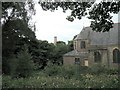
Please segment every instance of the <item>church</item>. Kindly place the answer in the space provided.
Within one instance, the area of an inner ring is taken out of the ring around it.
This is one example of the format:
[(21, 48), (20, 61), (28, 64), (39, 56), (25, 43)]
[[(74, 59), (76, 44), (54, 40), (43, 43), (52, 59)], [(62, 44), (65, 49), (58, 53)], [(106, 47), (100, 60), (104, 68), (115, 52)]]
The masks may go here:
[(78, 64), (82, 66), (86, 66), (90, 67), (94, 65), (95, 64), (101, 64), (107, 67), (118, 67), (120, 64), (120, 35), (119, 37), (120, 33), (120, 23), (116, 23), (112, 26), (114, 27), (110, 29), (109, 32), (97, 32), (93, 31), (90, 27), (87, 27), (83, 28), (81, 32), (75, 37), (73, 41), (74, 49), (74, 50), (67, 53), (63, 55), (63, 64), (66, 65), (71, 65)]

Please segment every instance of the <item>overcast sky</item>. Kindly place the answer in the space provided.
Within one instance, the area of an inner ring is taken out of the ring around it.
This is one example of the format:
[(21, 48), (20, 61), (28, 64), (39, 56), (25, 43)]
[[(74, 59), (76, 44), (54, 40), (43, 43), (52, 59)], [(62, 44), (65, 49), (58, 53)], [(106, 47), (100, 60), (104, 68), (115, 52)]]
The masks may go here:
[[(36, 11), (36, 15), (33, 17), (33, 21), (37, 22), (36, 23), (36, 30), (37, 28), (36, 35), (37, 39), (42, 40), (46, 40), (50, 43), (53, 42), (54, 38), (54, 36), (57, 36), (57, 40), (60, 41), (68, 42), (68, 41), (73, 39), (73, 37), (77, 34), (79, 34), (83, 27), (89, 26), (90, 24), (90, 20), (86, 18), (84, 18), (80, 20), (76, 19), (75, 21), (71, 22), (66, 19), (67, 16), (70, 15), (70, 11), (68, 11), (65, 13), (64, 14), (61, 8), (60, 8), (54, 12), (48, 11), (43, 11), (39, 4), (36, 4), (35, 7)], [(115, 21), (113, 22), (118, 22), (118, 15), (114, 15), (113, 20)]]

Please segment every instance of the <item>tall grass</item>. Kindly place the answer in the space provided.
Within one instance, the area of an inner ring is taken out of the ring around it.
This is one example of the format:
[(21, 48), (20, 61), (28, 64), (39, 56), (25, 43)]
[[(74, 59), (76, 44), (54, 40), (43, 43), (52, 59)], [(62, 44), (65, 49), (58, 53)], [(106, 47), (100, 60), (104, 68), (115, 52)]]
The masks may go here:
[[(47, 66), (44, 70), (40, 71), (38, 71), (34, 72), (32, 76), (27, 78), (20, 78), (12, 79), (11, 76), (4, 76), (3, 74), (3, 88), (117, 88), (119, 83), (118, 80), (119, 82), (118, 74), (114, 72), (119, 72), (116, 70), (112, 70), (104, 68), (104, 71), (102, 67), (96, 69), (95, 66), (93, 70), (93, 68), (82, 67), (78, 66), (59, 66), (53, 65), (51, 66)], [(98, 73), (98, 71), (102, 71)], [(102, 70), (100, 70), (101, 68)]]

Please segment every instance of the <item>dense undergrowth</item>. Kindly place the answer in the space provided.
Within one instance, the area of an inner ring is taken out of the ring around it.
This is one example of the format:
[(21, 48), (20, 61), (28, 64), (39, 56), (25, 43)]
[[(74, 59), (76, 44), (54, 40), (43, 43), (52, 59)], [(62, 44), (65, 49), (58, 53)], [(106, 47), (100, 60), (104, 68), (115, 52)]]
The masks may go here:
[(118, 88), (119, 81), (118, 74), (118, 69), (108, 69), (101, 66), (95, 66), (91, 68), (85, 67), (81, 67), (77, 65), (75, 66), (64, 66), (48, 65), (44, 70), (40, 71), (35, 71), (32, 75), (32, 76), (25, 78), (12, 78), (11, 76), (3, 75), (3, 79), (2, 86), (4, 88)]

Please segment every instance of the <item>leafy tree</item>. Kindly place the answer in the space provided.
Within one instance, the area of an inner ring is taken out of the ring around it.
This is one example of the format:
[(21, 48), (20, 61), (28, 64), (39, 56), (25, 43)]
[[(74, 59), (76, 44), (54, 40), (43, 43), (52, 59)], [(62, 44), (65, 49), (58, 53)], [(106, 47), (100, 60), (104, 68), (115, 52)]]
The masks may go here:
[[(30, 44), (31, 41), (35, 40), (35, 34), (33, 30), (31, 28), (29, 24), (29, 21), (31, 16), (29, 14), (28, 16), (28, 11), (31, 11), (31, 13), (34, 13), (34, 5), (32, 1), (31, 3), (25, 2), (27, 3), (23, 2), (2, 2), (2, 45), (3, 43), (2, 47), (3, 67), (2, 69), (3, 73), (8, 74), (10, 73), (10, 64), (9, 66), (10, 61), (9, 61), (12, 56), (16, 54), (17, 56), (17, 53), (21, 50), (23, 45), (26, 43), (26, 44)], [(28, 5), (28, 7), (26, 10), (26, 5)]]
[[(8, 21), (10, 20), (21, 19), (28, 23), (30, 18), (31, 18), (31, 15), (35, 14), (34, 3), (33, 1), (29, 2), (2, 2), (2, 14), (3, 24)], [(28, 16), (28, 12), (32, 14), (30, 14)], [(27, 6), (27, 10), (26, 8)]]
[(63, 10), (64, 13), (66, 10), (71, 10), (71, 15), (67, 17), (68, 20), (72, 22), (72, 20), (73, 22), (75, 18), (80, 19), (84, 16), (87, 16), (88, 14), (88, 18), (92, 20), (91, 23), (90, 28), (91, 26), (93, 30), (96, 31), (101, 32), (101, 31), (103, 32), (111, 30), (109, 29), (113, 27), (112, 24), (113, 26), (112, 15), (111, 17), (110, 13), (118, 14), (118, 13), (120, 10), (120, 1), (118, 0), (112, 0), (111, 2), (107, 2), (107, 0), (103, 0), (99, 3), (98, 4), (94, 4), (95, 2), (96, 1), (90, 2), (69, 2), (70, 1), (68, 0), (68, 2), (40, 2), (39, 3), (43, 9), (43, 10), (47, 11), (48, 10), (53, 11), (58, 9), (58, 7), (61, 7)]
[(73, 44), (73, 40), (69, 41), (68, 42), (67, 47), (68, 45), (68, 51), (70, 51), (74, 50)]
[(120, 1), (116, 1), (108, 2), (101, 1), (99, 4), (95, 4), (92, 10), (90, 12), (89, 10), (89, 15), (91, 15), (87, 18), (92, 19), (91, 24), (92, 29), (96, 31), (100, 31), (99, 32), (101, 31), (106, 32), (104, 31), (109, 31), (111, 27), (112, 29), (113, 25), (112, 27), (113, 24), (112, 17), (110, 14), (111, 13), (117, 14), (120, 10)]
[(33, 60), (36, 66), (36, 69), (40, 70), (38, 69), (43, 69), (47, 64), (48, 61), (52, 59), (53, 54), (53, 50), (55, 46), (53, 44), (49, 43), (47, 42), (49, 41), (45, 41), (37, 40), (37, 44), (35, 41), (31, 49), (32, 57), (33, 55)]
[(38, 64), (42, 66), (39, 68), (43, 69), (47, 64), (48, 59), (49, 61), (49, 49), (50, 45), (49, 45), (48, 41), (39, 41), (39, 50), (40, 54), (38, 63), (40, 63)]
[(69, 51), (68, 50), (66, 43), (65, 45), (65, 42), (61, 41), (58, 41), (55, 48), (54, 48), (53, 52), (52, 63), (54, 64), (58, 64), (59, 65), (63, 64), (63, 57), (62, 59), (63, 55), (64, 54)]

